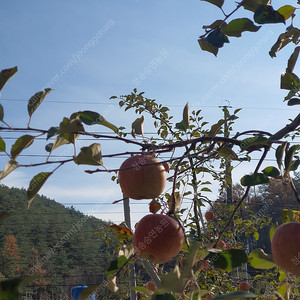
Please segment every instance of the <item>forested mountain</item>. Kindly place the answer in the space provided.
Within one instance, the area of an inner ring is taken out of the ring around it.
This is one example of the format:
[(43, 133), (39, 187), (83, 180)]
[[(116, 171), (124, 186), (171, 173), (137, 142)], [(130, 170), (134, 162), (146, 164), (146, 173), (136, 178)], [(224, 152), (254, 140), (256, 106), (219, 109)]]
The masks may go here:
[[(16, 277), (23, 277), (35, 273), (39, 274), (39, 278), (33, 282), (33, 286), (24, 292), (34, 297), (29, 299), (63, 299), (53, 297), (53, 295), (70, 295), (71, 286), (86, 284), (100, 284), (103, 280), (106, 269), (113, 256), (113, 245), (109, 245), (102, 234), (111, 235), (104, 222), (93, 217), (89, 217), (72, 208), (67, 208), (56, 202), (43, 196), (38, 196), (32, 204), (29, 211), (26, 207), (26, 191), (15, 188), (9, 188), (0, 184), (0, 213), (10, 213), (8, 217), (0, 222), (0, 280)], [(52, 298), (48, 296), (52, 292)]]

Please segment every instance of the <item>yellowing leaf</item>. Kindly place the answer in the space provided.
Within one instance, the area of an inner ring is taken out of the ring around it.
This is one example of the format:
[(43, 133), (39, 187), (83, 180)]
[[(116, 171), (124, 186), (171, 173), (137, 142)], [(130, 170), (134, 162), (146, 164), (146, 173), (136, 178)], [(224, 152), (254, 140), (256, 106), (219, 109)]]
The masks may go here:
[(75, 157), (74, 158), (74, 162), (79, 165), (81, 164), (90, 165), (94, 165), (98, 166), (99, 165), (103, 165), (103, 163), (101, 151), (101, 145), (97, 143), (94, 143), (87, 147), (82, 147), (80, 153)]
[(143, 135), (144, 131), (143, 132), (144, 116), (141, 117), (136, 119), (132, 124), (132, 129), (131, 133), (134, 138), (136, 134), (138, 134)]
[(289, 19), (295, 11), (296, 9), (296, 8), (290, 5), (285, 5), (281, 7), (277, 10), (282, 16), (283, 16), (285, 20)]
[(16, 161), (12, 160), (8, 162), (7, 162), (3, 171), (1, 172), (0, 173), (0, 180), (1, 180), (11, 173), (14, 169), (16, 169), (19, 165)]

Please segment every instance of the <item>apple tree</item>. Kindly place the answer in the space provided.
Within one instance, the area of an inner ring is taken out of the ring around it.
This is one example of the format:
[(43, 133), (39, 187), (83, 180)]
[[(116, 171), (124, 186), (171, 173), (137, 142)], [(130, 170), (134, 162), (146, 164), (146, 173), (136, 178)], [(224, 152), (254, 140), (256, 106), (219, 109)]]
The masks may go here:
[[(294, 185), (291, 173), (297, 169), (300, 163), (298, 144), (291, 144), (291, 140), (300, 135), (300, 113), (289, 124), (275, 132), (269, 132), (252, 129), (238, 133), (234, 126), (240, 110), (236, 109), (233, 113), (223, 106), (224, 117), (210, 125), (200, 110), (190, 110), (187, 103), (183, 108), (182, 120), (174, 120), (169, 108), (135, 89), (128, 95), (112, 96), (110, 100), (118, 103), (125, 112), (131, 110), (138, 116), (132, 122), (131, 137), (123, 126), (116, 126), (95, 111), (77, 111), (62, 119), (61, 124), (49, 124), (48, 129), (33, 128), (29, 125), (36, 111), (52, 90), (47, 88), (30, 97), (27, 108), (28, 124), (22, 128), (16, 128), (4, 117), (5, 108), (0, 104), (0, 132), (4, 130), (20, 134), (11, 148), (7, 149), (5, 139), (0, 137), (0, 149), (7, 157), (7, 162), (0, 175), (1, 180), (18, 168), (38, 166), (42, 170), (33, 177), (27, 190), (28, 208), (44, 184), (66, 164), (87, 165), (87, 174), (110, 172), (117, 186), (124, 194), (122, 201), (149, 199), (149, 210), (134, 230), (127, 224), (110, 224), (111, 228), (119, 242), (115, 260), (108, 265), (105, 281), (89, 287), (82, 292), (81, 300), (106, 288), (116, 292), (118, 288), (118, 275), (122, 272), (133, 274), (134, 268), (145, 269), (151, 279), (146, 282), (139, 281), (137, 286), (131, 285), (129, 289), (142, 299), (216, 299), (261, 298), (274, 297), (293, 300), (299, 293), (299, 279), (293, 277), (299, 274), (299, 250), (296, 246), (293, 251), (278, 260), (259, 248), (248, 251), (246, 240), (259, 239), (258, 228), (270, 225), (270, 220), (262, 214), (255, 216), (256, 212), (248, 212), (245, 217), (240, 213), (245, 207), (245, 202), (253, 186), (267, 184), (272, 180), (281, 181), (293, 189), (295, 201), (300, 205), (300, 198)], [(283, 47), (299, 43), (300, 31), (294, 24), (296, 6), (285, 5), (275, 10), (268, 1), (245, 0), (238, 3), (231, 12), (225, 13), (223, 0), (207, 0), (223, 12), (224, 18), (203, 26), (204, 32), (198, 40), (201, 49), (217, 55), (219, 50), (233, 37), (240, 37), (244, 31), (256, 32), (266, 24), (291, 22), (284, 32), (280, 34), (269, 53), (274, 58)], [(252, 173), (244, 175), (239, 181), (243, 187), (236, 202), (216, 203), (210, 188), (211, 182), (218, 182), (222, 193), (232, 185), (231, 179), (232, 163), (245, 164), (252, 159), (254, 153), (260, 157)], [(281, 88), (289, 91), (285, 99), (290, 107), (300, 105), (300, 80), (294, 71), (300, 48), (295, 46), (287, 63), (287, 68), (281, 76)], [(44, 138), (47, 159), (33, 164), (23, 163), (20, 154), (29, 149), (37, 138)], [(128, 150), (102, 155), (101, 147), (105, 146), (105, 140), (101, 145), (96, 141), (100, 139), (115, 141)], [(71, 159), (52, 160), (52, 153), (67, 144), (73, 145), (74, 153)], [(299, 222), (299, 212), (291, 210), (283, 210), (282, 223)], [(17, 71), (16, 67), (0, 71), (0, 90)], [(143, 134), (144, 124), (149, 117), (158, 137), (147, 138)], [(118, 169), (111, 169), (106, 166), (110, 158), (123, 156), (128, 157)], [(81, 135), (95, 140), (91, 145), (77, 149), (77, 140)], [(105, 126), (112, 134), (96, 134), (91, 131), (94, 125)], [(246, 17), (234, 19), (235, 13), (243, 9), (253, 14), (253, 21)], [(276, 166), (261, 167), (269, 153), (274, 154)], [(270, 237), (277, 236), (277, 224), (271, 224)], [(292, 237), (300, 243), (300, 234), (298, 229)], [(282, 263), (281, 259), (292, 262), (292, 266)], [(245, 276), (246, 264), (252, 272)], [(185, 199), (191, 200), (188, 206), (182, 205)], [(16, 286), (22, 285), (23, 280), (17, 279)], [(277, 247), (288, 247), (281, 243), (276, 243)], [(6, 292), (1, 284), (0, 294)], [(25, 130), (31, 134), (21, 134)], [(281, 253), (276, 247), (276, 253)]]

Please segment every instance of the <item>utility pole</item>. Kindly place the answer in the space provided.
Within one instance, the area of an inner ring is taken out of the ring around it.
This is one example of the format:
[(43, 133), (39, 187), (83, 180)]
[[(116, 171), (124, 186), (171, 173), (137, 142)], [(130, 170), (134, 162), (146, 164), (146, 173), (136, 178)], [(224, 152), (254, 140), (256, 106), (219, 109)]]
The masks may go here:
[[(230, 160), (225, 158), (225, 176), (227, 185), (226, 192), (226, 200), (227, 204), (233, 203), (232, 202), (233, 196), (232, 181), (231, 166), (231, 162)], [(228, 102), (228, 105), (219, 106), (219, 108), (222, 108), (224, 112), (224, 117), (225, 121), (224, 126), (224, 137), (228, 138), (229, 136), (229, 132), (228, 127), (227, 129), (228, 124), (226, 120), (226, 110), (228, 110), (228, 108), (232, 108), (232, 106), (230, 106), (230, 102), (228, 100), (224, 100)]]
[[(130, 293), (130, 300), (136, 300), (137, 298), (136, 292), (130, 288), (136, 286), (136, 282), (135, 269), (134, 263), (133, 263), (129, 265), (129, 275)], [(125, 223), (130, 230), (131, 230), (131, 224), (130, 211), (129, 198), (125, 195), (123, 193), (123, 201), (124, 215)]]

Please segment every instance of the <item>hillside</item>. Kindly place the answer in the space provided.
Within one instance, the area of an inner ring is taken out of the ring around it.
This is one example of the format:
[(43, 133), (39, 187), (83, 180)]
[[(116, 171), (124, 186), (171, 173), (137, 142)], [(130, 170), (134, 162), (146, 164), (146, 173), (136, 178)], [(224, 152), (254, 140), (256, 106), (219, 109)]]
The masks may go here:
[(40, 278), (34, 282), (34, 285), (26, 290), (27, 295), (31, 296), (35, 299), (47, 299), (45, 294), (52, 295), (56, 299), (55, 295), (70, 294), (71, 287), (76, 285), (102, 283), (107, 266), (113, 255), (113, 245), (109, 246), (103, 234), (111, 236), (103, 221), (95, 218), (86, 216), (72, 208), (67, 208), (55, 201), (39, 195), (32, 204), (29, 211), (26, 207), (26, 191), (0, 185), (0, 213), (9, 212), (10, 216), (0, 223), (0, 280), (36, 273), (40, 274)]

